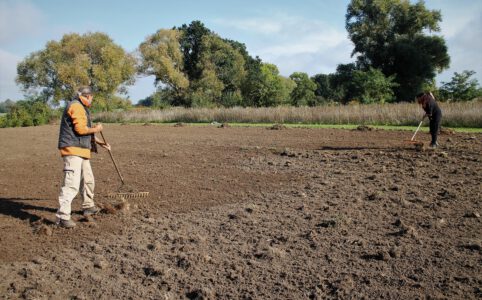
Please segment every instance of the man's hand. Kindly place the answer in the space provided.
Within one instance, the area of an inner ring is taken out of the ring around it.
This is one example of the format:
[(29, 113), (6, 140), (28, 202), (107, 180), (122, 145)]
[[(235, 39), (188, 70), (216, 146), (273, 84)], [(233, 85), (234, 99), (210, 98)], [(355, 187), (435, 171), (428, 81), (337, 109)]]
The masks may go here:
[(103, 128), (102, 124), (98, 123), (100, 124), (96, 124), (93, 128), (91, 128), (93, 133), (97, 133), (102, 131), (103, 129)]
[(111, 146), (107, 143), (105, 143), (105, 142), (101, 140), (96, 137), (95, 138), (95, 142), (102, 147), (110, 151), (111, 151)]
[(107, 151), (111, 151), (111, 146), (109, 144), (105, 143), (106, 144), (100, 144), (101, 148), (102, 146), (103, 148), (109, 150)]

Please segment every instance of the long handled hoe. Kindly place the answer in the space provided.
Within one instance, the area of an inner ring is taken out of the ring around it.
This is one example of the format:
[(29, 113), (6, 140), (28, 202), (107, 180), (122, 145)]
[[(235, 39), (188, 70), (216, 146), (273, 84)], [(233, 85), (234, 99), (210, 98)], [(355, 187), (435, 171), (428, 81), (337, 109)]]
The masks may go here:
[[(108, 197), (113, 198), (121, 198), (125, 199), (132, 198), (141, 198), (148, 197), (149, 193), (150, 192), (120, 192), (120, 191), (123, 187), (125, 184), (124, 180), (116, 163), (112, 154), (111, 150), (108, 150), (110, 156), (118, 175), (122, 183), (120, 188), (119, 188), (117, 193), (112, 193), (108, 194)], [(107, 143), (102, 131), (100, 133), (104, 143)]]

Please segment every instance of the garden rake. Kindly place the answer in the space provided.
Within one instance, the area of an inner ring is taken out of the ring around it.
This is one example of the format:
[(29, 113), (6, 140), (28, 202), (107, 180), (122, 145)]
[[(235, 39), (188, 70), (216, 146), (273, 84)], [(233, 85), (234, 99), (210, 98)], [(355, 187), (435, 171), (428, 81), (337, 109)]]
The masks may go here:
[[(124, 187), (125, 183), (125, 182), (116, 163), (112, 154), (111, 150), (108, 149), (109, 154), (122, 184), (119, 188), (117, 193), (111, 193), (107, 195), (110, 198), (119, 198), (123, 199), (136, 198), (143, 198), (148, 197), (149, 193), (150, 192), (120, 192), (123, 187)], [(104, 143), (107, 144), (107, 142), (104, 136), (102, 131), (100, 131), (100, 133)]]
[(423, 122), (423, 120), (421, 121), (420, 122), (415, 132), (410, 141), (414, 141), (414, 139), (420, 128)]
[(415, 132), (410, 140), (408, 140), (404, 141), (410, 144), (415, 144), (413, 145), (417, 146), (423, 145), (423, 142), (415, 140), (415, 136), (416, 136), (422, 124), (424, 119), (422, 119), (419, 124)]

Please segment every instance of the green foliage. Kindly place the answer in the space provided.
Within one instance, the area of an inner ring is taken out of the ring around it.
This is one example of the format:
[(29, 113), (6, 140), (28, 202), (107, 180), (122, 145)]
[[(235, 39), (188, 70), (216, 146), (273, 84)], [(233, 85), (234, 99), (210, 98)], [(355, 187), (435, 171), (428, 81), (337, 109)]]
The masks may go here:
[[(256, 94), (253, 89), (257, 86), (256, 82), (261, 79), (262, 75), (261, 70), (262, 60), (258, 57), (254, 57), (250, 56), (246, 48), (245, 44), (235, 41), (227, 39), (223, 39), (228, 43), (242, 55), (244, 59), (244, 65), (245, 75), (240, 87), (241, 92), (240, 96), (237, 92), (234, 94), (236, 98), (240, 98), (235, 101), (239, 105), (245, 106), (252, 105), (252, 103), (256, 103), (257, 100), (254, 98)], [(223, 102), (232, 103), (232, 97), (228, 95), (229, 100)]]
[(188, 25), (184, 24), (177, 29), (181, 31), (180, 44), (181, 50), (183, 54), (184, 60), (184, 68), (187, 75), (190, 81), (196, 80), (200, 79), (203, 70), (202, 69), (199, 64), (201, 54), (202, 50), (203, 52), (202, 43), (204, 36), (211, 34), (211, 31), (205, 27), (203, 23), (199, 21), (193, 21)]
[(137, 107), (138, 106), (157, 108), (161, 108), (159, 109), (167, 108), (171, 106), (171, 102), (168, 100), (173, 98), (169, 90), (159, 90), (147, 98), (141, 100), (137, 103)]
[(441, 11), (431, 11), (426, 9), (423, 1), (412, 4), (407, 0), (388, 0), (384, 1), (378, 0), (369, 1), (363, 0), (352, 0), (348, 7), (346, 17), (346, 28), (354, 45), (353, 55), (357, 54), (357, 62), (360, 69), (366, 70), (370, 67), (381, 70), (387, 77), (395, 75), (395, 82), (399, 84), (395, 90), (395, 94), (398, 101), (412, 99), (414, 94), (418, 92), (425, 82), (432, 80), (436, 74), (449, 66), (450, 59), (448, 55), (445, 40), (441, 37), (426, 34), (427, 31), (439, 31), (439, 22), (441, 22)]
[(161, 29), (154, 34), (146, 38), (144, 42), (140, 44), (139, 48), (141, 57), (141, 62), (138, 71), (146, 75), (155, 75), (155, 85), (163, 84), (173, 90), (177, 97), (183, 97), (187, 91), (189, 84), (189, 80), (184, 72), (184, 58), (180, 46), (180, 40), (181, 32), (177, 30), (165, 30)]
[[(160, 30), (155, 34), (147, 38), (139, 47), (141, 62), (138, 72), (145, 75), (154, 75), (159, 89), (154, 95), (143, 100), (140, 104), (155, 107), (167, 105), (194, 107), (205, 107), (262, 106), (275, 106), (285, 104), (290, 104), (290, 94), (298, 105), (315, 105), (318, 99), (314, 94), (317, 85), (309, 79), (308, 75), (292, 77), (298, 82), (280, 75), (276, 66), (269, 64), (263, 64), (258, 57), (254, 58), (249, 55), (244, 44), (228, 39), (223, 39), (207, 28), (200, 21), (194, 21), (189, 24), (170, 30)], [(156, 93), (162, 92), (162, 101), (157, 99)]]
[(5, 100), (7, 101), (1, 102), (0, 103), (0, 113), (8, 113), (9, 110), (11, 106), (15, 105), (15, 102), (9, 99)]
[(316, 74), (311, 78), (314, 83), (315, 81), (316, 87), (316, 88), (314, 92), (316, 97), (318, 97), (324, 99), (332, 99), (332, 93), (333, 93), (330, 79), (331, 75), (325, 74)]
[(250, 102), (248, 106), (255, 106), (259, 107), (264, 106), (275, 106), (283, 104), (288, 104), (290, 92), (295, 88), (295, 84), (291, 79), (280, 76), (278, 69), (275, 65), (266, 63), (260, 63), (260, 72), (254, 76), (258, 80), (249, 79), (249, 87), (245, 87), (249, 94)]
[(391, 102), (394, 98), (393, 86), (394, 88), (399, 84), (394, 83), (394, 76), (386, 78), (381, 71), (376, 69), (371, 68), (367, 71), (363, 71), (359, 70), (354, 71), (353, 76), (353, 84), (355, 91), (354, 98), (365, 104), (374, 103), (380, 103)]
[(177, 29), (167, 30), (160, 30), (155, 34), (149, 37), (140, 45), (141, 63), (138, 72), (142, 74), (155, 76), (157, 85), (163, 90), (163, 95), (169, 94), (169, 98), (162, 101), (171, 105), (180, 105), (188, 107), (211, 106), (230, 106), (242, 104), (242, 87), (246, 77), (245, 58), (250, 58), (244, 45), (238, 42), (222, 39), (208, 29), (200, 21), (194, 21), (189, 25), (183, 25)]
[(338, 64), (336, 71), (330, 78), (330, 84), (332, 88), (331, 94), (334, 100), (345, 104), (354, 99), (356, 94), (355, 89), (353, 85), (353, 75), (357, 68), (353, 62), (349, 64)]
[(297, 106), (309, 105), (312, 106), (315, 104), (315, 91), (317, 87), (316, 83), (312, 81), (306, 73), (300, 72), (296, 72), (290, 75), (290, 79), (296, 84), (290, 95), (292, 105)]
[(395, 81), (400, 85), (394, 90), (398, 100), (410, 100), (429, 83), (435, 78), (437, 72), (449, 66), (449, 58), (447, 54), (447, 47), (443, 38), (435, 36), (418, 36), (413, 38), (400, 38), (394, 44), (391, 51), (393, 55), (393, 65), (386, 68), (384, 73), (388, 76), (396, 75)]
[(193, 83), (192, 88), (190, 95), (191, 102), (191, 106), (195, 107), (204, 106), (212, 106), (221, 98), (224, 87), (223, 83), (217, 76), (213, 64), (205, 67), (202, 73), (202, 77), (198, 80)]
[(246, 62), (245, 68), (247, 72), (245, 79), (241, 86), (242, 96), (244, 100), (244, 106), (256, 106), (259, 102), (259, 93), (257, 89), (261, 80), (263, 76), (261, 71), (262, 61), (258, 58), (251, 60), (248, 59)]
[(28, 99), (30, 100), (18, 101), (10, 106), (8, 112), (5, 116), (1, 117), (0, 123), (0, 127), (18, 127), (37, 126), (47, 124), (54, 115), (55, 117), (55, 113), (48, 104), (41, 100), (35, 99)]
[(482, 88), (480, 88), (478, 81), (474, 78), (470, 78), (477, 72), (473, 71), (466, 70), (461, 73), (455, 72), (450, 82), (443, 82), (439, 92), (440, 92), (440, 96), (443, 100), (460, 101), (466, 101), (474, 99), (478, 97), (482, 97)]
[(111, 101), (115, 92), (126, 93), (125, 85), (133, 84), (133, 77), (135, 73), (135, 62), (134, 58), (113, 42), (108, 35), (101, 33), (88, 33), (81, 35), (73, 33), (64, 35), (60, 41), (50, 41), (43, 50), (31, 54), (17, 65), (17, 81), (28, 94), (40, 89), (44, 97), (54, 103), (71, 98), (78, 87), (82, 85), (89, 85), (93, 88), (97, 102), (100, 107), (113, 107)]
[(244, 100), (240, 91), (238, 90), (236, 91), (228, 91), (224, 93), (223, 93), (221, 101), (222, 105), (225, 107), (243, 106), (244, 104)]
[(208, 99), (214, 104), (224, 106), (229, 106), (229, 103), (223, 103), (223, 99), (229, 99), (222, 96), (225, 95), (240, 94), (241, 85), (246, 75), (244, 67), (244, 58), (239, 52), (228, 43), (216, 35), (212, 34), (203, 36), (202, 45), (202, 51), (200, 55), (198, 66), (202, 70), (200, 78), (193, 82), (193, 92), (199, 95), (204, 95), (204, 98)]
[(106, 111), (119, 110), (124, 110), (128, 109), (132, 107), (132, 103), (129, 99), (125, 99), (121, 97), (114, 95), (109, 95), (108, 98), (104, 98), (103, 101), (98, 101), (96, 97), (94, 97), (94, 98), (91, 109), (89, 109), (93, 112)]

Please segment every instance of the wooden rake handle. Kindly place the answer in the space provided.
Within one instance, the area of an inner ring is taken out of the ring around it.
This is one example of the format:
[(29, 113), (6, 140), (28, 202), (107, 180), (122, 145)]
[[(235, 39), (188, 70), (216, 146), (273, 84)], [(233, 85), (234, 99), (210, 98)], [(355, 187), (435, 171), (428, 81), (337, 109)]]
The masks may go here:
[(410, 141), (413, 141), (422, 124), (423, 122), (423, 118), (422, 120), (419, 124), (415, 132)]
[[(113, 163), (123, 185), (124, 185), (124, 180), (116, 163), (112, 154), (110, 150), (108, 149), (109, 154)], [(107, 142), (104, 136), (102, 131), (100, 131), (100, 133), (104, 143), (107, 144)]]

